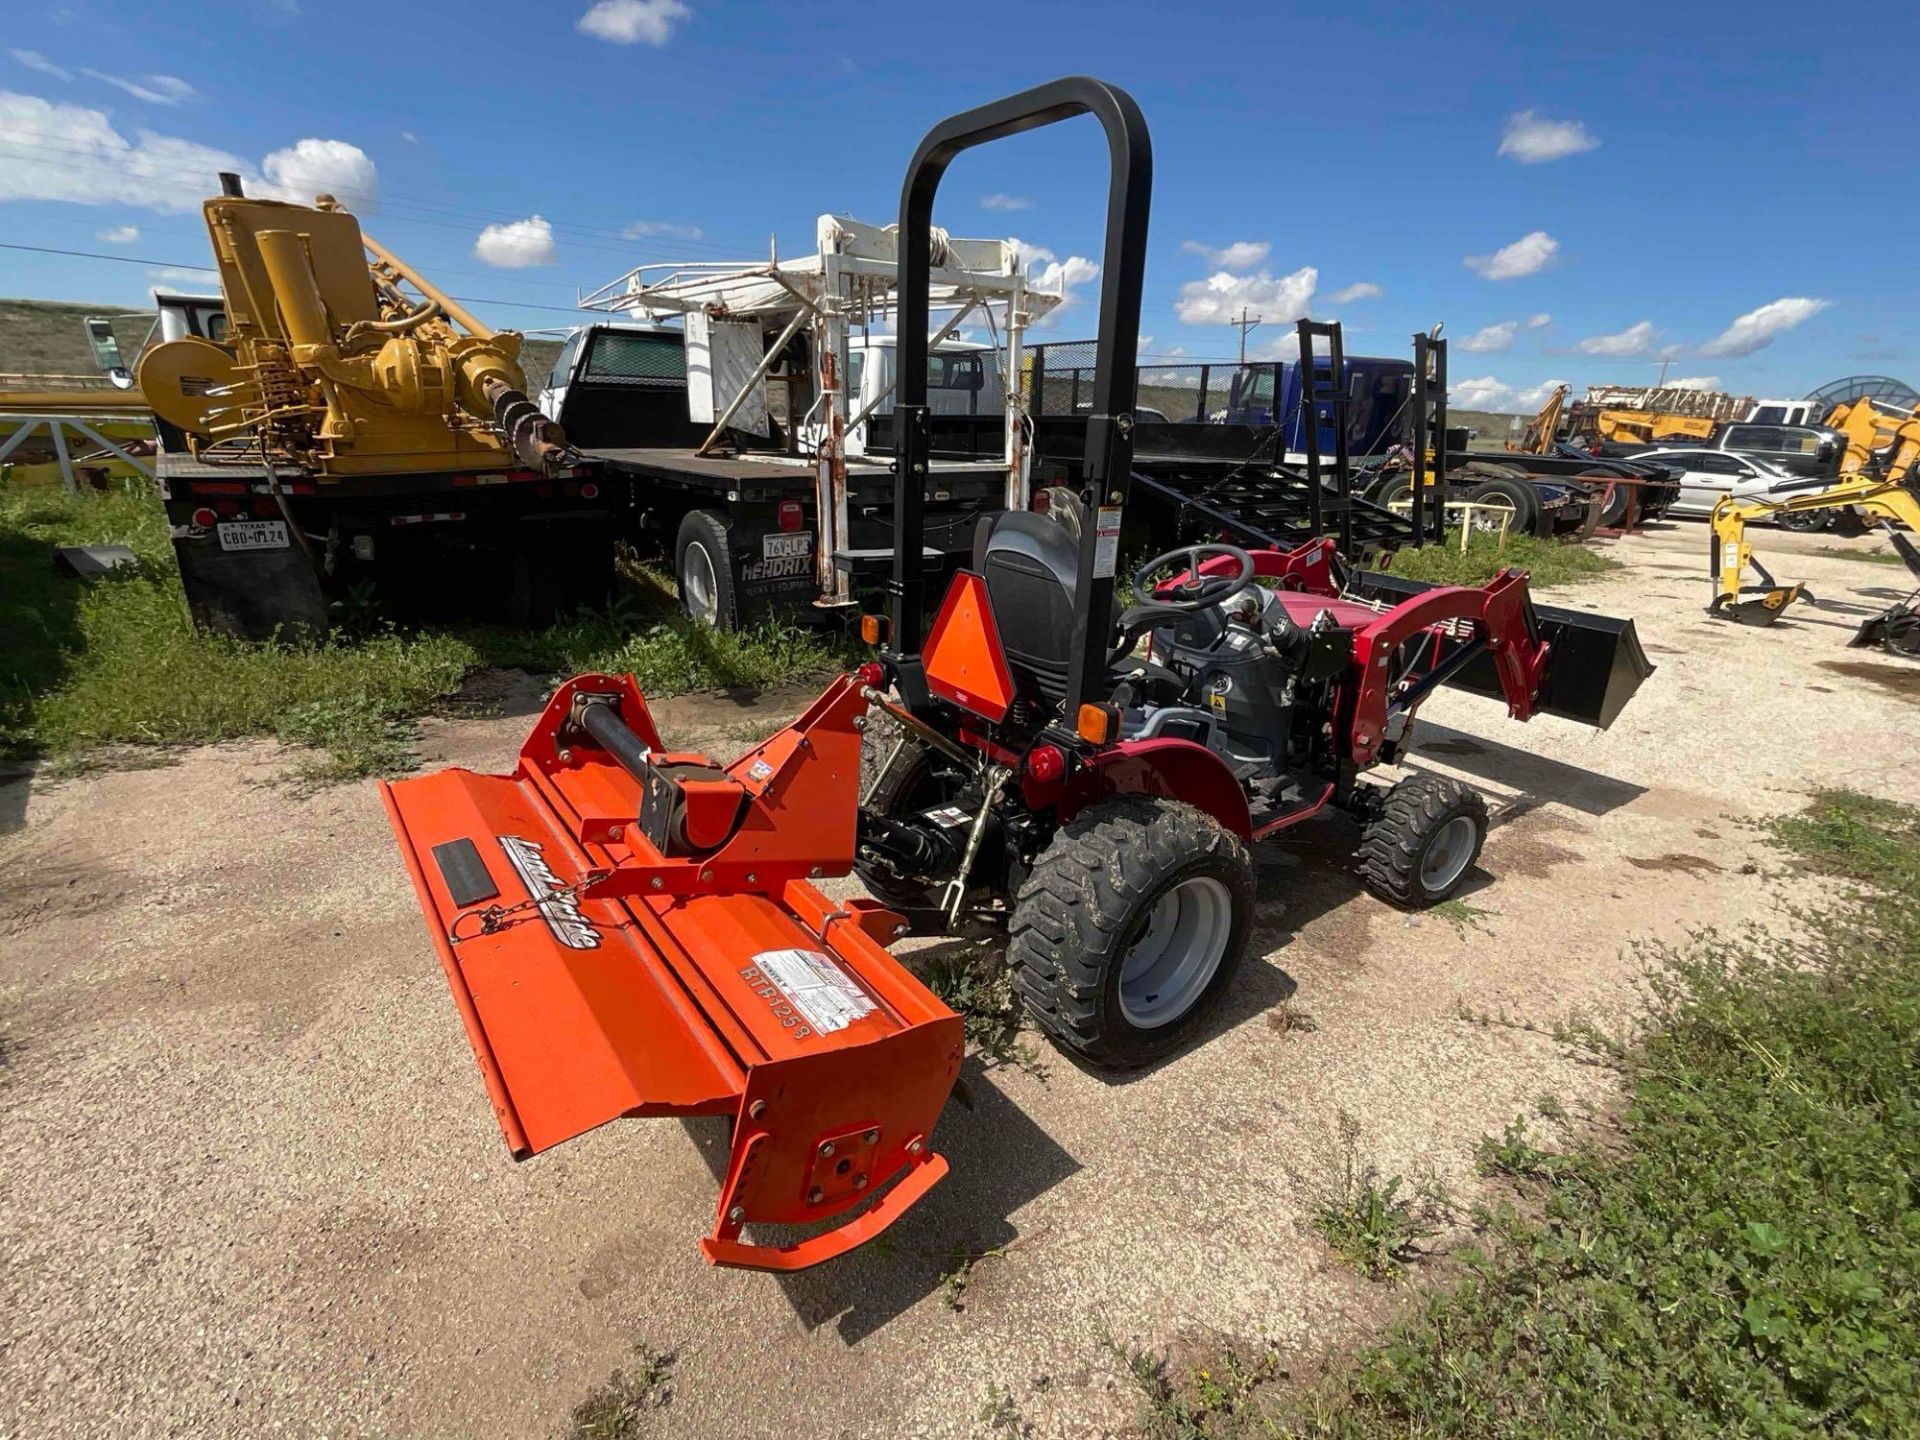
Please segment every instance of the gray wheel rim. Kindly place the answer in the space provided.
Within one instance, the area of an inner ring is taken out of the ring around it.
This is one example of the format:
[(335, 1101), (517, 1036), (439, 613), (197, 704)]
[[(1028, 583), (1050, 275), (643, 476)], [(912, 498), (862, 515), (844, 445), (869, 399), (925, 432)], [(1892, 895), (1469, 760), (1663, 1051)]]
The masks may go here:
[(1428, 847), (1421, 861), (1420, 878), (1423, 889), (1431, 893), (1443, 891), (1456, 882), (1466, 869), (1473, 855), (1475, 827), (1470, 816), (1458, 815), (1443, 826)]
[(1198, 876), (1182, 881), (1160, 897), (1149, 916), (1147, 925), (1123, 959), (1118, 998), (1123, 1017), (1137, 1030), (1158, 1029), (1175, 1022), (1192, 1010), (1218, 971), (1231, 935), (1234, 908), (1226, 885), (1212, 877)]
[(704, 545), (695, 542), (687, 547), (680, 584), (685, 608), (692, 617), (710, 625), (716, 623), (718, 608), (718, 585), (711, 557)]
[(1504, 512), (1508, 519), (1507, 526), (1509, 535), (1514, 533), (1518, 518), (1518, 508), (1511, 500), (1503, 496), (1495, 495), (1484, 497), (1476, 503), (1490, 508), (1469, 512), (1471, 517), (1470, 528), (1477, 533), (1497, 533), (1500, 527), (1500, 512)]

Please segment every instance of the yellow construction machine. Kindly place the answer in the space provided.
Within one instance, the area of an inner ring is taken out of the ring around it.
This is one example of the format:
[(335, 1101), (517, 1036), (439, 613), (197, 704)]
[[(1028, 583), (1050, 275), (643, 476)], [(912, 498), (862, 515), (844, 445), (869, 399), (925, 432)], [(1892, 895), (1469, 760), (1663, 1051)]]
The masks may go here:
[(604, 602), (614, 575), (616, 542), (630, 514), (626, 501), (527, 396), (519, 333), (493, 330), (374, 240), (327, 195), (310, 206), (245, 197), (235, 176), (222, 176), (222, 191), (202, 207), (222, 290), (220, 299), (161, 306), (160, 340), (139, 359), (136, 382), (155, 418), (160, 448), (154, 465), (190, 610), (199, 627), (253, 638), (323, 630), (371, 606), (416, 612), (496, 604), (523, 624)]
[[(1749, 625), (1770, 625), (1797, 599), (1814, 599), (1802, 584), (1781, 585), (1753, 555), (1746, 531), (1750, 521), (1845, 507), (1884, 524), (1891, 544), (1915, 578), (1920, 578), (1920, 548), (1894, 525), (1920, 533), (1920, 417), (1863, 399), (1833, 410), (1827, 421), (1848, 437), (1848, 463), (1836, 482), (1796, 477), (1763, 491), (1738, 489), (1721, 498), (1713, 511), (1710, 565), (1715, 593), (1708, 612)], [(1898, 654), (1920, 656), (1920, 615), (1911, 596), (1863, 623), (1850, 645), (1881, 647)], [(1746, 586), (1743, 575), (1750, 565), (1764, 583)]]
[(1595, 415), (1593, 425), (1595, 435), (1602, 441), (1626, 445), (1639, 444), (1649, 445), (1670, 441), (1704, 441), (1711, 439), (1719, 422), (1708, 416), (1604, 408)]
[(1570, 385), (1560, 384), (1553, 392), (1528, 424), (1521, 441), (1508, 443), (1506, 449), (1511, 452), (1538, 455), (1552, 454), (1571, 390)]
[(526, 398), (518, 333), (492, 330), (361, 231), (357, 220), (325, 195), (313, 207), (242, 197), (233, 186), (204, 205), (227, 314), (225, 344), (192, 335), (156, 345), (138, 363), (137, 384), (157, 416), (185, 433), (190, 451), (201, 460), (267, 456), (316, 478), (524, 468), (552, 472), (568, 460), (563, 434)]

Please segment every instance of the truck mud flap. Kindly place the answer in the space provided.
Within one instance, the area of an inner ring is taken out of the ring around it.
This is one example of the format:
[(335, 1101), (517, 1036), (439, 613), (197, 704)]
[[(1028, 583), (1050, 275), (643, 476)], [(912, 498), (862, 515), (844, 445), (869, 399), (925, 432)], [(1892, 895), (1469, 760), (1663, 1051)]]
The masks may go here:
[[(700, 1247), (713, 1264), (795, 1270), (841, 1255), (886, 1227), (946, 1173), (931, 1137), (965, 1050), (962, 1022), (884, 949), (901, 919), (869, 901), (834, 902), (803, 877), (845, 864), (801, 865), (806, 841), (841, 828), (825, 818), (827, 787), (845, 784), (849, 859), (860, 742), (851, 722), (866, 706), (844, 680), (792, 726), (735, 763), (756, 784), (736, 840), (682, 863), (650, 847), (640, 816), (652, 814), (634, 769), (646, 772), (659, 740), (632, 681), (592, 675), (563, 686), (510, 776), (451, 770), (382, 785), (387, 812), (509, 1152), (522, 1160), (621, 1117), (722, 1116), (732, 1119), (731, 1151), (712, 1228)], [(639, 737), (622, 755), (567, 727), (573, 695), (584, 690)], [(814, 1232), (784, 1244), (746, 1241), (748, 1225), (803, 1226)], [(724, 772), (675, 756), (676, 765), (712, 777)]]
[[(1529, 603), (1529, 622), (1551, 649), (1546, 672), (1537, 697), (1537, 711), (1605, 730), (1655, 669), (1641, 646), (1633, 620)], [(1381, 572), (1358, 572), (1349, 582), (1348, 593), (1357, 598), (1394, 604), (1438, 586)], [(1483, 651), (1447, 680), (1448, 685), (1496, 699), (1505, 699), (1491, 655)]]

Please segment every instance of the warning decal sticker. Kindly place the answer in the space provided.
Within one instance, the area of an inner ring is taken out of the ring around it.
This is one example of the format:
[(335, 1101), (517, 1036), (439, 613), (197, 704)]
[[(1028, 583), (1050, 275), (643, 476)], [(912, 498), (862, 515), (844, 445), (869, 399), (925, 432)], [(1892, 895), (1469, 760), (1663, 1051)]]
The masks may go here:
[(821, 1034), (837, 1031), (875, 1010), (875, 1004), (828, 954), (812, 950), (788, 949), (757, 953), (741, 973), (750, 983), (765, 982), (776, 988), (799, 1015)]

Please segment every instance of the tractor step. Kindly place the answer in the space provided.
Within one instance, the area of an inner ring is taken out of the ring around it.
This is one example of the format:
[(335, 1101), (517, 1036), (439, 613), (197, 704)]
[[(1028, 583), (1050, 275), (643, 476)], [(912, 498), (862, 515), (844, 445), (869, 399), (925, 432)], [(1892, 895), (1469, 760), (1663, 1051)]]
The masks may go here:
[[(722, 1115), (733, 1118), (732, 1156), (705, 1254), (712, 1262), (786, 1271), (842, 1254), (884, 1228), (945, 1173), (929, 1142), (963, 1054), (962, 1022), (885, 951), (900, 919), (869, 901), (832, 902), (809, 879), (851, 868), (851, 828), (819, 817), (853, 813), (858, 770), (858, 687), (841, 681), (798, 722), (724, 769), (696, 756), (665, 755), (632, 682), (590, 675), (561, 688), (509, 777), (452, 770), (382, 786), (392, 825), (510, 1152), (524, 1159), (619, 1117)], [(849, 1215), (848, 1223), (786, 1246), (742, 1241), (746, 1223), (803, 1224)], [(717, 795), (733, 829), (698, 842)]]

